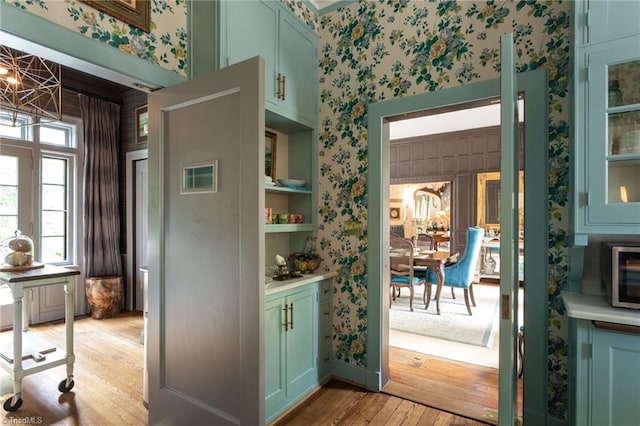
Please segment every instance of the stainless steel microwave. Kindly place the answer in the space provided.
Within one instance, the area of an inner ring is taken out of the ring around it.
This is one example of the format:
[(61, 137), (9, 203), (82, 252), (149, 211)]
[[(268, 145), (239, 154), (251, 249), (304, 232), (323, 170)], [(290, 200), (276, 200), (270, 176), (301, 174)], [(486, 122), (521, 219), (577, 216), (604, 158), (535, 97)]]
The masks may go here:
[(640, 243), (623, 243), (601, 242), (601, 283), (603, 292), (612, 306), (635, 309), (640, 309)]

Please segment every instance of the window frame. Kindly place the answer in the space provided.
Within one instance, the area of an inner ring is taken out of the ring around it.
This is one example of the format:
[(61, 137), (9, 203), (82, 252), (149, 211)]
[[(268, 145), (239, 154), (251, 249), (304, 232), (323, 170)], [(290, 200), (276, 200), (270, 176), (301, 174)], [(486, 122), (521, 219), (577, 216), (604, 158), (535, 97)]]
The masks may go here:
[[(31, 191), (32, 202), (31, 221), (30, 229), (24, 229), (24, 234), (28, 233), (35, 243), (34, 256), (36, 261), (40, 261), (42, 257), (42, 162), (43, 158), (59, 158), (67, 161), (66, 206), (67, 215), (66, 220), (66, 260), (58, 262), (46, 262), (53, 265), (80, 267), (83, 255), (82, 216), (82, 184), (83, 150), (84, 146), (82, 120), (78, 117), (63, 115), (62, 120), (58, 122), (50, 122), (39, 124), (32, 119), (33, 124), (28, 126), (25, 133), (29, 139), (18, 139), (6, 136), (1, 136), (2, 144), (31, 149), (33, 153), (32, 164), (33, 187)], [(48, 143), (40, 141), (40, 125), (56, 127), (68, 127), (70, 143), (65, 146)], [(0, 114), (6, 114), (6, 110), (0, 108)]]

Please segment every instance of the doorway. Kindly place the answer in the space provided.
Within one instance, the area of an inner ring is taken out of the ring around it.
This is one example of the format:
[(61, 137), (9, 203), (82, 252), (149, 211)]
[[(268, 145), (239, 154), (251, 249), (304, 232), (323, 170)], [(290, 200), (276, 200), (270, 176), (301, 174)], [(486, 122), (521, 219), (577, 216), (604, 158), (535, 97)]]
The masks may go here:
[[(485, 279), (481, 269), (481, 256), (489, 255), (487, 262), (500, 256), (493, 253), (500, 244), (499, 206), (499, 197), (487, 197), (478, 184), (478, 177), (490, 172), (498, 175), (498, 190), (490, 193), (499, 195), (500, 145), (500, 100), (495, 98), (447, 107), (412, 113), (408, 119), (403, 115), (390, 118), (390, 208), (402, 198), (402, 214), (395, 220), (390, 216), (392, 230), (402, 223), (405, 238), (415, 239), (418, 234), (427, 234), (431, 239), (448, 240), (433, 247), (437, 252), (463, 255), (466, 247), (466, 230), (468, 226), (481, 226), (485, 232), (481, 249), (473, 264), (473, 287), (476, 303), (472, 308), (473, 316), (468, 315), (460, 289), (456, 299), (447, 288), (439, 302), (444, 306), (440, 316), (420, 303), (414, 303), (414, 311), (407, 310), (408, 294), (400, 295), (391, 302), (389, 332), (391, 381), (382, 390), (403, 397), (418, 396), (418, 402), (461, 415), (489, 422), (495, 420), (498, 407), (499, 315), (500, 286)], [(522, 99), (518, 102), (521, 146), (525, 103)], [(446, 175), (450, 181), (414, 184), (420, 173), (425, 183)], [(458, 237), (453, 251), (449, 251), (449, 227), (452, 222), (451, 234)], [(522, 390), (520, 385), (516, 414), (522, 416)], [(425, 286), (418, 286), (414, 300), (421, 299)], [(492, 214), (490, 218), (484, 212), (485, 206)], [(454, 181), (457, 191), (451, 192)]]
[(127, 259), (127, 276), (130, 280), (127, 286), (128, 309), (132, 310), (143, 311), (144, 294), (143, 275), (141, 268), (147, 267), (148, 211), (148, 149), (129, 151), (126, 156), (126, 210), (127, 236), (127, 251), (130, 255)]
[[(388, 162), (390, 125), (388, 118), (440, 107), (461, 105), (473, 100), (488, 99), (497, 96), (500, 92), (498, 79), (397, 100), (391, 100), (370, 105), (369, 120), (370, 197), (369, 202), (369, 265), (380, 265), (370, 267), (368, 284), (369, 292), (369, 312), (368, 351), (370, 363), (370, 372), (378, 374), (379, 383), (370, 384), (371, 389), (380, 389), (390, 380), (389, 357), (389, 318), (385, 308), (389, 302), (385, 285), (388, 281), (384, 258), (388, 244), (389, 219), (387, 215), (390, 177)], [(518, 74), (518, 89), (525, 97), (524, 162), (526, 187), (536, 189), (526, 193), (524, 203), (527, 220), (524, 225), (526, 248), (525, 268), (528, 282), (546, 283), (548, 269), (547, 252), (547, 216), (535, 213), (534, 206), (547, 205), (547, 111), (545, 91), (547, 80), (545, 71), (540, 70)], [(523, 320), (529, 327), (524, 338), (526, 350), (524, 367), (526, 379), (523, 384), (524, 411), (528, 414), (528, 419), (543, 418), (546, 412), (547, 312), (547, 295), (546, 286), (525, 285), (523, 291), (528, 304)], [(511, 361), (515, 365), (515, 349)], [(510, 368), (503, 373), (510, 375)]]

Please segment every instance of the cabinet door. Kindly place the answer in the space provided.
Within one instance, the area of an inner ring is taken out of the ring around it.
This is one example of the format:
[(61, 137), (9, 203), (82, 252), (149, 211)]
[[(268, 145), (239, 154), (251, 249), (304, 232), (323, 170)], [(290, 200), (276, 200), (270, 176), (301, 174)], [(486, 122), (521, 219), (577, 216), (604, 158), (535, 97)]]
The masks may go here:
[(318, 82), (318, 62), (315, 35), (309, 30), (296, 18), (282, 12), (280, 22), (278, 42), (279, 50), (279, 72), (285, 78), (284, 91), (282, 102), (282, 106), (289, 111), (312, 123), (315, 123), (318, 99), (316, 95)]
[(228, 1), (225, 3), (227, 10), (227, 28), (226, 37), (227, 65), (234, 64), (258, 55), (264, 57), (265, 67), (265, 101), (277, 104), (276, 92), (277, 46), (277, 34), (279, 11), (276, 3), (259, 1)]
[(284, 366), (286, 362), (285, 354), (284, 327), (284, 309), (285, 307), (283, 298), (279, 298), (265, 303), (265, 418), (269, 421), (285, 403), (286, 397), (286, 382)]
[(593, 425), (629, 425), (636, 424), (640, 418), (640, 405), (639, 401), (640, 389), (640, 335), (611, 332), (593, 329), (593, 340), (591, 416)]
[(584, 220), (585, 232), (605, 232), (610, 231), (625, 232), (640, 224), (640, 188), (637, 183), (640, 177), (640, 93), (637, 89), (638, 70), (640, 66), (640, 36), (601, 45), (595, 50), (589, 49), (586, 58), (588, 70), (588, 77), (586, 95), (579, 103), (587, 107), (586, 122), (583, 126), (586, 149), (584, 160), (585, 168), (582, 172), (586, 187), (586, 196), (581, 199), (578, 208), (582, 213), (580, 220)]
[(616, 39), (640, 33), (640, 2), (636, 1), (608, 0), (588, 1), (588, 43), (592, 44)]
[(286, 364), (287, 398), (293, 400), (305, 393), (317, 382), (316, 356), (317, 352), (317, 287), (291, 295), (286, 298), (289, 309), (288, 319), (289, 323), (289, 329), (286, 333)]

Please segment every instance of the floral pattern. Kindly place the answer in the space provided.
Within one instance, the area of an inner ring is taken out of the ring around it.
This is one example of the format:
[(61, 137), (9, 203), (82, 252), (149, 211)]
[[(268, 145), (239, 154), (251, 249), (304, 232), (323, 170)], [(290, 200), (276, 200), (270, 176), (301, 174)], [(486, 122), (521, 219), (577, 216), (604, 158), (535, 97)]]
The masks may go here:
[[(338, 271), (333, 300), (334, 358), (366, 368), (367, 304), (367, 136), (367, 104), (384, 100), (413, 95), (495, 78), (499, 70), (499, 37), (504, 32), (514, 32), (518, 72), (546, 67), (549, 77), (549, 249), (549, 384), (548, 388), (549, 414), (566, 419), (568, 389), (567, 326), (560, 291), (568, 286), (569, 149), (568, 104), (570, 41), (570, 6), (568, 2), (510, 1), (432, 1), (382, 0), (375, 2), (362, 0), (350, 3), (317, 19), (320, 42), (319, 208), (320, 220), (319, 242), (327, 265)], [(349, 232), (358, 223), (364, 232)]]
[[(281, 0), (286, 7), (320, 35), (319, 63), (320, 77), (319, 165), (319, 242), (327, 266), (338, 271), (333, 300), (333, 357), (356, 366), (367, 366), (367, 177), (367, 104), (388, 99), (413, 95), (495, 78), (499, 69), (499, 37), (504, 32), (514, 32), (518, 72), (546, 67), (549, 77), (549, 252), (549, 277), (548, 412), (555, 417), (566, 418), (568, 393), (567, 324), (560, 293), (568, 284), (569, 153), (568, 100), (570, 44), (570, 5), (568, 1), (507, 0), (467, 1), (446, 0), (434, 1), (385, 0), (345, 2), (345, 6), (317, 18), (303, 0)], [(103, 43), (182, 75), (187, 75), (187, 61), (186, 0), (152, 0), (152, 31), (146, 34), (75, 0), (2, 0)]]
[(60, 25), (74, 30), (92, 39), (110, 46), (129, 54), (185, 76), (187, 75), (187, 57), (188, 35), (186, 28), (187, 8), (186, 0), (152, 0), (151, 11), (151, 31), (147, 33), (103, 13), (84, 3), (74, 0), (2, 0), (8, 3)]

